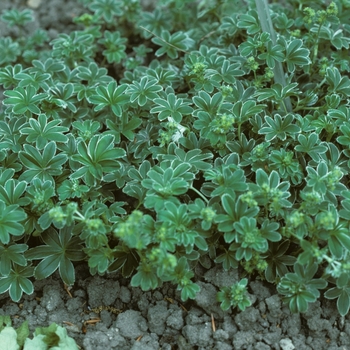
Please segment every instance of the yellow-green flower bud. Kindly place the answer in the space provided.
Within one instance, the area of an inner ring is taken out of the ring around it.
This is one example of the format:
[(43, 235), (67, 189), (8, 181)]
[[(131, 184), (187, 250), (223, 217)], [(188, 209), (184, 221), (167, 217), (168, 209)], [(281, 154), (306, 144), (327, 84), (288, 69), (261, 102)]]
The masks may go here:
[(305, 15), (303, 19), (305, 23), (310, 24), (313, 22), (316, 15), (315, 11), (309, 7), (306, 7), (303, 11), (303, 12)]
[(328, 6), (326, 11), (328, 15), (332, 15), (336, 16), (338, 13), (338, 9), (336, 4), (334, 3), (336, 2), (331, 2), (329, 6)]

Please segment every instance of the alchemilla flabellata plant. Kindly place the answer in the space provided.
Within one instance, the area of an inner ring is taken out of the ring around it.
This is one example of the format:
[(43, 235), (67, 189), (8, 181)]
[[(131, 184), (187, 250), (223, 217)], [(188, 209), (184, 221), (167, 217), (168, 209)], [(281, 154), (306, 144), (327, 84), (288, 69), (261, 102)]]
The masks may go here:
[(217, 300), (225, 311), (233, 306), (243, 310), (250, 305), (247, 289), (252, 278), (260, 278), (274, 284), (292, 312), (306, 312), (309, 303), (323, 297), (336, 300), (339, 313), (346, 316), (350, 307), (350, 196), (349, 181), (350, 159), (350, 1), (294, 0), (286, 2), (210, 0), (159, 0), (153, 8), (143, 8), (138, 0), (81, 0), (87, 11), (74, 19), (78, 30), (60, 34), (52, 41), (43, 29), (26, 36), (25, 25), (34, 19), (30, 10), (4, 10), (1, 21), (18, 28), (18, 36), (0, 38), (0, 83), (4, 91), (3, 107), (0, 118), (0, 293), (7, 292), (17, 303), (24, 293), (32, 294), (34, 279), (45, 279), (58, 270), (64, 284), (71, 286), (75, 282), (74, 263), (85, 260), (92, 274), (105, 274), (120, 270), (122, 275), (131, 279), (131, 285), (149, 291), (169, 281), (177, 286), (183, 300), (194, 298), (199, 289), (192, 272), (198, 263), (209, 269), (216, 264), (226, 270), (240, 268), (242, 279), (218, 291)]

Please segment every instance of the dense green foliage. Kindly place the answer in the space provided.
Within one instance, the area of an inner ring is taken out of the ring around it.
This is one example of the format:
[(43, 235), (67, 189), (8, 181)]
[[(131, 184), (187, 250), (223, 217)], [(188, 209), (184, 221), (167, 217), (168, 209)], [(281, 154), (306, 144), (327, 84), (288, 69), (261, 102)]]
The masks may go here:
[[(273, 283), (292, 312), (302, 312), (321, 295), (336, 300), (340, 315), (347, 315), (350, 305), (350, 198), (349, 181), (350, 159), (350, 23), (350, 2), (346, 0), (325, 1), (291, 0), (284, 7), (278, 2), (267, 5), (266, 1), (190, 0), (160, 0), (152, 11), (144, 10), (138, 0), (81, 0), (87, 12), (74, 19), (78, 30), (62, 34), (50, 42), (44, 29), (28, 37), (20, 30), (19, 36), (0, 38), (0, 83), (5, 90), (0, 125), (0, 293), (8, 292), (15, 302), (33, 291), (32, 278), (43, 279), (58, 270), (65, 284), (74, 285), (74, 261), (86, 261), (92, 274), (103, 274), (120, 270), (123, 276), (131, 278), (131, 285), (147, 290), (159, 287), (165, 280), (176, 284), (183, 300), (194, 297), (200, 288), (193, 279), (196, 263), (208, 268), (218, 263), (226, 270), (241, 267), (243, 279), (218, 291), (218, 299), (225, 310), (234, 305), (242, 310), (251, 304), (246, 294), (250, 278), (261, 278)], [(2, 21), (21, 29), (33, 17), (30, 10), (3, 12)]]

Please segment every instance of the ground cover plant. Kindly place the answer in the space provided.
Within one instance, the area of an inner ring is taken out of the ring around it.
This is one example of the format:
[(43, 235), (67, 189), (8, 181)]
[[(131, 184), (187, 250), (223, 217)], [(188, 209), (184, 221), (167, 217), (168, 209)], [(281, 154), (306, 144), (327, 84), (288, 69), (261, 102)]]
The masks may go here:
[(251, 303), (246, 293), (250, 280), (260, 278), (276, 285), (281, 296), (293, 312), (305, 312), (310, 304), (321, 296), (336, 300), (339, 313), (344, 316), (350, 308), (349, 251), (350, 192), (349, 188), (350, 129), (349, 32), (350, 3), (346, 1), (290, 1), (285, 5), (263, 1), (159, 0), (155, 8), (143, 9), (139, 1), (83, 0), (87, 12), (73, 19), (82, 29), (60, 35), (51, 42), (43, 29), (26, 38), (23, 26), (33, 19), (31, 11), (7, 10), (0, 20), (18, 28), (18, 36), (0, 38), (0, 83), (5, 91), (0, 123), (0, 293), (8, 292), (13, 301), (19, 301), (24, 293), (33, 294), (33, 279), (45, 279), (57, 270), (67, 287), (75, 284), (74, 262), (86, 261), (92, 274), (105, 274), (119, 270), (131, 280), (131, 285), (146, 290), (155, 289), (168, 280), (178, 286), (183, 301), (194, 297), (200, 288), (193, 279), (196, 263), (208, 268), (217, 263), (225, 270), (240, 268), (243, 278), (218, 291), (217, 300), (225, 311), (233, 306), (243, 310)]

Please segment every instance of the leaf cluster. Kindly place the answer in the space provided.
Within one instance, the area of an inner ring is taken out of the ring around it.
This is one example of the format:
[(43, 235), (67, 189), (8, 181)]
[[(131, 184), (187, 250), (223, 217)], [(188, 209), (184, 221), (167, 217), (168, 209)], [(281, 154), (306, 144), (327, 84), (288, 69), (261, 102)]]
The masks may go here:
[[(342, 0), (329, 3), (291, 0), (286, 8), (276, 3), (264, 8), (250, 1), (237, 7), (232, 1), (203, 2), (170, 0), (160, 1), (154, 11), (144, 10), (138, 1), (82, 0), (87, 12), (74, 19), (76, 30), (60, 34), (50, 42), (44, 30), (26, 38), (24, 30), (16, 36), (0, 38), (0, 83), (4, 90), (0, 122), (0, 293), (8, 292), (15, 302), (33, 291), (32, 278), (43, 279), (58, 271), (64, 283), (71, 286), (75, 281), (74, 262), (85, 261), (94, 275), (118, 271), (131, 280), (131, 285), (147, 290), (159, 287), (165, 282), (173, 282), (181, 292), (181, 299), (194, 298), (199, 289), (194, 279), (196, 264), (209, 268), (218, 263), (226, 270), (242, 266), (246, 277), (231, 287), (223, 287), (217, 295), (223, 309), (237, 306), (242, 310), (251, 304), (245, 293), (249, 280), (258, 276), (274, 284), (293, 312), (302, 312), (323, 293), (324, 297), (337, 300), (338, 313), (346, 316), (350, 307), (349, 256), (350, 200), (349, 181), (350, 159), (350, 132), (349, 27), (350, 7)], [(24, 27), (31, 18), (30, 11), (5, 10), (1, 19), (10, 26)]]

